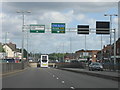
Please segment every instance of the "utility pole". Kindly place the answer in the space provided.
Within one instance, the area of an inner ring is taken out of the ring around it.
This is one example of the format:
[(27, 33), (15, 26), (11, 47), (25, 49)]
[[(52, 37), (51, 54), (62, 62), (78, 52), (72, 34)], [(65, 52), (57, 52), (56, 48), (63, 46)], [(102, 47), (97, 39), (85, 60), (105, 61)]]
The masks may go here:
[[(24, 25), (25, 27), (24, 21), (25, 13), (32, 13), (29, 11), (17, 11), (17, 13), (21, 13), (22, 15), (22, 22), (23, 20), (22, 25), (22, 55), (21, 60), (23, 65), (23, 63), (24, 51)], [(24, 65), (22, 68), (24, 69)]]
[(8, 35), (9, 32), (5, 32), (5, 53), (6, 53), (4, 57), (6, 60), (7, 52), (6, 47), (7, 43), (7, 39)]
[(63, 45), (63, 62), (65, 62), (64, 59), (64, 42)]
[(115, 68), (116, 62), (116, 29), (114, 29), (114, 70), (116, 70), (116, 66)]
[[(112, 16), (119, 16), (117, 14), (104, 14), (104, 16), (109, 16), (110, 17), (110, 57), (109, 58), (110, 58), (110, 62), (112, 62), (112, 59), (111, 58), (112, 55), (111, 55), (111, 52), (112, 52), (111, 38), (112, 38), (112, 31), (113, 29), (112, 29)], [(115, 43), (116, 41), (115, 41), (116, 35), (115, 35), (115, 30), (114, 30), (114, 49), (116, 48)], [(115, 58), (116, 56), (114, 56), (114, 62), (116, 61), (116, 58)], [(114, 55), (117, 55), (115, 54), (116, 53), (115, 50), (114, 50)], [(115, 64), (115, 63), (114, 64)]]
[(29, 38), (29, 34), (28, 33), (29, 29), (27, 27), (27, 61), (29, 61), (29, 57), (28, 53), (29, 54), (28, 50), (28, 46), (29, 40), (28, 42)]
[(102, 44), (102, 33), (101, 35), (101, 60), (103, 63), (103, 52), (102, 47), (103, 49)]

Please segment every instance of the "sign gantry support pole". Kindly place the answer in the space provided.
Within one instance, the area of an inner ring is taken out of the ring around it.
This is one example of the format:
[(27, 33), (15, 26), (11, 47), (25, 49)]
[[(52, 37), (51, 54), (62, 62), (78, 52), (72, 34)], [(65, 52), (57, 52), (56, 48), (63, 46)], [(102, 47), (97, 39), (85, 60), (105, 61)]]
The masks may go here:
[(103, 54), (102, 47), (103, 49), (102, 42), (102, 33), (101, 35), (101, 59), (103, 62), (102, 58), (103, 60)]
[(86, 47), (86, 34), (84, 34), (85, 37), (85, 58), (87, 54), (86, 53), (87, 53), (86, 50), (87, 52)]
[(116, 29), (114, 29), (114, 70), (116, 70), (116, 66), (115, 68), (116, 62)]

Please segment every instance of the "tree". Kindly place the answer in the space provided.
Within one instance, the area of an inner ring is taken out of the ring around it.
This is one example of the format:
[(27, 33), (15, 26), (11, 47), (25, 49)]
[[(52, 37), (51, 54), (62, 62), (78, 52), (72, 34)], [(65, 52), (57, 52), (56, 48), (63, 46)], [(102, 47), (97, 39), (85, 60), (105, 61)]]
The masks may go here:
[(5, 52), (2, 46), (2, 44), (0, 44), (0, 52)]

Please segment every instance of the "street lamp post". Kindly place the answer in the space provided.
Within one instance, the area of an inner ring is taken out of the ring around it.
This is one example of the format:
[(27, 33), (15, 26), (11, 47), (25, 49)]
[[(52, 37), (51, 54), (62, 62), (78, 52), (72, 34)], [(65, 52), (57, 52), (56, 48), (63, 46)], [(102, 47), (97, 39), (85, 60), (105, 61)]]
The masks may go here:
[(9, 32), (6, 32), (5, 35), (5, 51), (6, 53), (4, 57), (6, 60), (7, 55), (8, 57), (6, 47), (7, 43), (8, 35)]
[[(113, 29), (112, 26), (112, 17), (115, 16), (119, 16), (116, 14), (104, 14), (104, 16), (109, 16), (110, 18), (110, 62), (111, 60), (111, 37), (112, 33), (111, 35)], [(114, 66), (116, 63), (116, 29), (114, 29)]]
[(29, 55), (28, 47), (29, 39), (28, 41), (29, 37), (29, 32), (30, 26), (28, 25), (23, 25), (25, 26), (24, 29), (26, 29), (26, 39), (27, 39), (26, 43), (27, 49), (26, 47), (27, 51), (27, 61), (29, 61), (29, 57), (28, 59)]
[(25, 13), (32, 13), (29, 11), (17, 11), (17, 13), (21, 13), (22, 15), (22, 22), (23, 20), (22, 25), (22, 56), (21, 59), (23, 63), (24, 51), (24, 25), (25, 27), (24, 21)]
[(116, 64), (116, 29), (114, 29), (114, 64)]

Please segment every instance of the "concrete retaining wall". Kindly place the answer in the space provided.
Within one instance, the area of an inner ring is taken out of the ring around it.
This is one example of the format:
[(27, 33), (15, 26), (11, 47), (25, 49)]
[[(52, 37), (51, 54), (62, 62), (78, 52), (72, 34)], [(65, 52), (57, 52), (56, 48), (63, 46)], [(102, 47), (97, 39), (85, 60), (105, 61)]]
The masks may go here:
[(29, 66), (32, 67), (37, 67), (37, 63), (29, 63)]
[(2, 67), (2, 74), (3, 74), (16, 71), (24, 69), (28, 67), (28, 63), (26, 62), (22, 63), (2, 63), (0, 64)]
[(86, 67), (84, 63), (56, 63), (55, 66), (57, 68), (85, 68)]
[(16, 70), (21, 70), (22, 68), (22, 64), (20, 63), (3, 63), (2, 66), (2, 73), (4, 74), (5, 73), (12, 72)]

